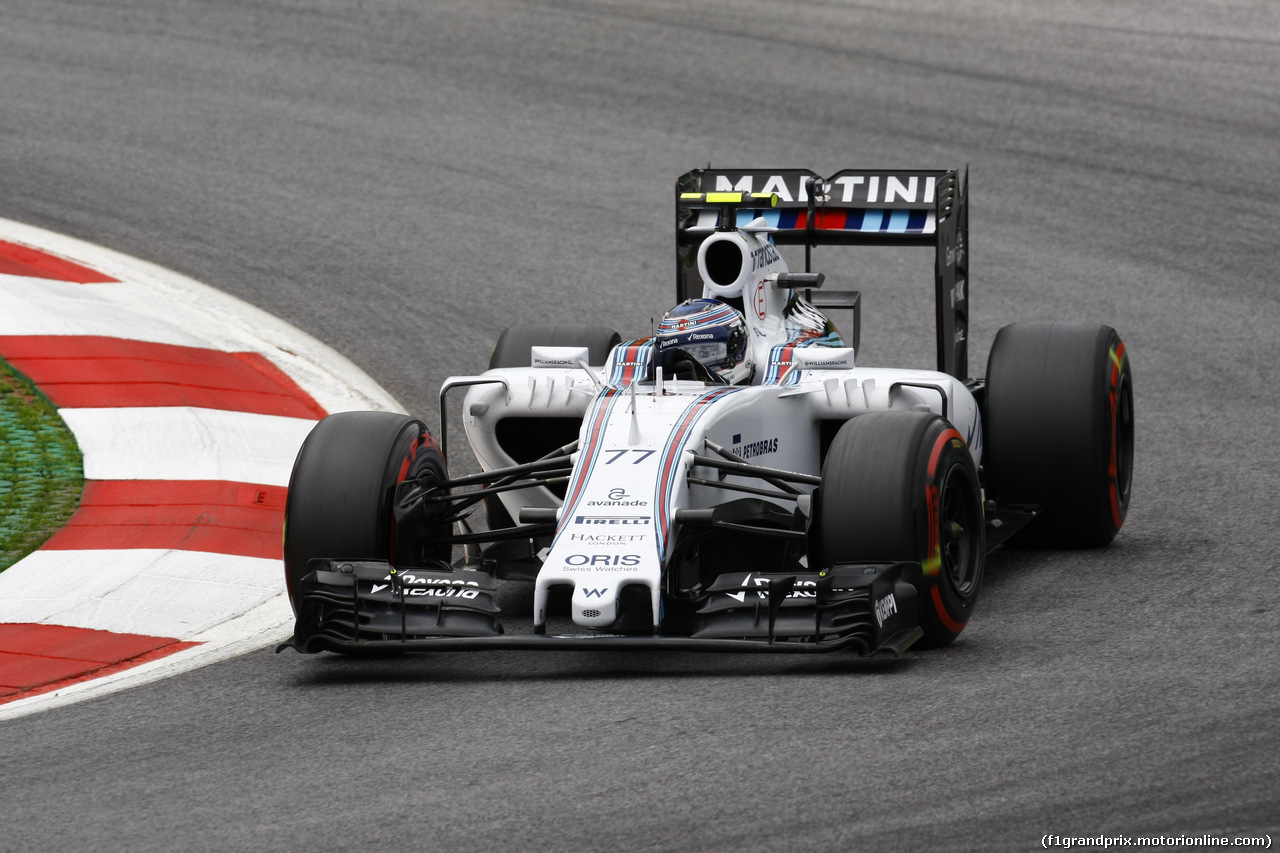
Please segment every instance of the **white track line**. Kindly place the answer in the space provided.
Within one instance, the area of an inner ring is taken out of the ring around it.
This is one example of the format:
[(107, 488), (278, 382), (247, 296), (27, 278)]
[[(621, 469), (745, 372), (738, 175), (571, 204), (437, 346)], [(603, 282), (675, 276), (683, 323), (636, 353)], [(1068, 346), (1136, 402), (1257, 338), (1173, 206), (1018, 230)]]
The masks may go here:
[(189, 640), (237, 614), (251, 609), (282, 591), (283, 573), (278, 560), (204, 552), (158, 549), (88, 550), (38, 550), (4, 572), (4, 597), (0, 601), (0, 622), (53, 624), (89, 629)]
[(287, 487), (295, 454), (314, 425), (314, 420), (189, 407), (148, 407), (144, 408), (59, 409), (60, 414), (76, 436), (82, 453), (86, 480), (226, 480)]

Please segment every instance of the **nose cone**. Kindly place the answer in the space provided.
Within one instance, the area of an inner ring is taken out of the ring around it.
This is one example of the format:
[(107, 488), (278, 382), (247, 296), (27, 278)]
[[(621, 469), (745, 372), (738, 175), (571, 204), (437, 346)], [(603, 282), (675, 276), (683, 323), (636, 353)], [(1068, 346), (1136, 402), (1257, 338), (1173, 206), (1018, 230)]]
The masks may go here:
[(571, 602), (572, 620), (579, 626), (595, 628), (605, 628), (613, 624), (618, 614), (618, 586), (603, 578), (584, 579), (584, 583), (575, 586)]

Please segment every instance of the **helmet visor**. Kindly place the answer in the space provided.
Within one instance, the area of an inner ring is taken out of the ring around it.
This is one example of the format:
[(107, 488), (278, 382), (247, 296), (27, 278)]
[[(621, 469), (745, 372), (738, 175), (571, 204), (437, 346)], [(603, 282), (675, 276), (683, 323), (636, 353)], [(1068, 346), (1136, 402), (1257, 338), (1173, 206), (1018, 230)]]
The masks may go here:
[(708, 368), (718, 368), (725, 363), (728, 353), (728, 331), (722, 328), (709, 328), (680, 333), (660, 335), (659, 352), (665, 357), (677, 350), (683, 351)]

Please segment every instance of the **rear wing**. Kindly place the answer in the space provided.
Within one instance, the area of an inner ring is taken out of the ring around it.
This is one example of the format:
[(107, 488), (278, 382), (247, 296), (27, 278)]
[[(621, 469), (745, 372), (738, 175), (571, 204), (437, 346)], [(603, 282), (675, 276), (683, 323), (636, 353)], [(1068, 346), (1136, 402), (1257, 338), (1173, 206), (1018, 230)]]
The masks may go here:
[[(968, 378), (967, 350), (968, 300), (968, 239), (967, 174), (951, 170), (844, 170), (826, 178), (806, 169), (748, 170), (706, 168), (690, 171), (676, 181), (677, 296), (680, 301), (702, 295), (702, 285), (695, 260), (701, 241), (718, 230), (733, 230), (761, 216), (774, 231), (770, 234), (776, 245), (805, 245), (805, 271), (810, 272), (810, 249), (823, 245), (858, 245), (931, 246), (935, 249), (935, 284), (938, 370), (963, 380)], [(858, 323), (858, 292), (823, 292), (805, 295), (817, 308), (852, 308)]]

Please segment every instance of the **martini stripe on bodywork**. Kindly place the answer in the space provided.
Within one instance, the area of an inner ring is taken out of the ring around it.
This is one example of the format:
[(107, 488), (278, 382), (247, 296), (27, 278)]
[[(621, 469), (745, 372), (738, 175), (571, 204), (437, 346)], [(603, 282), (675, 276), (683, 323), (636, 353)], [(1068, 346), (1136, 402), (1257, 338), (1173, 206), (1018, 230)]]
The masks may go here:
[(660, 557), (665, 556), (665, 544), (670, 525), (669, 501), (680, 467), (679, 461), (684, 451), (694, 424), (707, 410), (707, 405), (741, 389), (730, 387), (711, 390), (695, 398), (685, 410), (676, 426), (671, 432), (663, 449), (654, 498), (658, 515), (656, 529), (656, 542)]
[[(619, 388), (604, 388), (594, 401), (584, 420), (588, 425), (585, 443), (579, 448), (579, 459), (570, 482), (563, 505), (565, 509), (561, 516), (562, 522), (572, 516), (583, 497), (585, 489), (604, 444), (603, 438), (613, 409), (617, 402), (624, 398)], [(559, 529), (552, 543), (553, 548), (560, 535)]]

